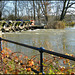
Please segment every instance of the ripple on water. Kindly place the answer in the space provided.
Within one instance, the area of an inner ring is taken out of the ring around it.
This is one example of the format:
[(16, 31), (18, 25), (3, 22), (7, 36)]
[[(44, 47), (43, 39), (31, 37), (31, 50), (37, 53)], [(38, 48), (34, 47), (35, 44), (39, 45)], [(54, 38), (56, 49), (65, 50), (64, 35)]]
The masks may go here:
[[(36, 30), (31, 30), (19, 32), (12, 33), (14, 32), (10, 33), (2, 33), (3, 35), (3, 39), (4, 37), (8, 39), (9, 39), (23, 43), (25, 43), (26, 41), (27, 44), (39, 47), (42, 46), (47, 48), (47, 45), (49, 50), (50, 48), (56, 51), (57, 52), (62, 52), (63, 53), (70, 52), (74, 54), (75, 44), (75, 30), (73, 29), (68, 29), (70, 30), (66, 29), (38, 29)], [(21, 46), (20, 50), (22, 48)], [(10, 47), (10, 44), (9, 45)], [(71, 50), (73, 51), (70, 51)]]

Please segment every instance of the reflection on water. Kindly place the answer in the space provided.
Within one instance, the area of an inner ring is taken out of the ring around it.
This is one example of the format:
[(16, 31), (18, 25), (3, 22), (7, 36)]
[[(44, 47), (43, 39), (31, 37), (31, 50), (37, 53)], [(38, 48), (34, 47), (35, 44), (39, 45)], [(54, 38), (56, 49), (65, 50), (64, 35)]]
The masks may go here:
[[(44, 47), (46, 49), (50, 50), (51, 49), (55, 51), (56, 52), (63, 53), (63, 54), (67, 53), (71, 53), (75, 55), (75, 50), (74, 52), (75, 46), (75, 30), (73, 29), (63, 29), (65, 30), (61, 29), (54, 29), (56, 30), (52, 29), (40, 29), (42, 30), (36, 29), (38, 30), (31, 30), (23, 32), (18, 33), (20, 32), (12, 33), (5, 33), (1, 36), (4, 38), (15, 41), (26, 44), (33, 46), (40, 47)], [(14, 50), (19, 51), (21, 51), (25, 53), (27, 55), (28, 53), (29, 56), (34, 55), (38, 53), (40, 53), (34, 50), (31, 50), (31, 49), (16, 45), (11, 43), (7, 43), (7, 45), (6, 46), (10, 48), (10, 49), (16, 51)]]

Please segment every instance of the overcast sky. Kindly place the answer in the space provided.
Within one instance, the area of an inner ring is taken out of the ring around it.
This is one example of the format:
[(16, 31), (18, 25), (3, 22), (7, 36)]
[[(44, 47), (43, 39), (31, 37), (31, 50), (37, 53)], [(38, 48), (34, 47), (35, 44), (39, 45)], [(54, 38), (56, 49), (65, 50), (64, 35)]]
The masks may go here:
[[(11, 15), (12, 11), (10, 10), (14, 10), (14, 6), (13, 1), (8, 1), (7, 5), (6, 5), (5, 9), (8, 10), (8, 11), (5, 11), (5, 14), (8, 15), (10, 13)], [(56, 12), (57, 3), (50, 4), (53, 5), (51, 7), (51, 11), (47, 13), (51, 15), (52, 14), (55, 12)], [(70, 11), (71, 11), (73, 12), (73, 14), (75, 14), (75, 12), (74, 12), (73, 11), (75, 11), (75, 10), (75, 9), (71, 8), (67, 10)], [(20, 15), (21, 13), (22, 12), (23, 12), (23, 15), (26, 15), (26, 10), (24, 8), (24, 10), (19, 13)], [(59, 5), (62, 5), (62, 2), (58, 4), (59, 9), (60, 8), (62, 7)], [(74, 7), (75, 7), (75, 5), (71, 6)], [(60, 11), (62, 10), (57, 10)], [(73, 2), (75, 2), (74, 0)], [(53, 6), (54, 4), (54, 8)], [(9, 13), (7, 12), (9, 11)], [(53, 2), (54, 2), (54, 1), (53, 0)], [(55, 4), (56, 4), (56, 5), (55, 6)], [(60, 6), (61, 7), (59, 7), (59, 6)], [(60, 14), (60, 13), (59, 12), (59, 14)]]

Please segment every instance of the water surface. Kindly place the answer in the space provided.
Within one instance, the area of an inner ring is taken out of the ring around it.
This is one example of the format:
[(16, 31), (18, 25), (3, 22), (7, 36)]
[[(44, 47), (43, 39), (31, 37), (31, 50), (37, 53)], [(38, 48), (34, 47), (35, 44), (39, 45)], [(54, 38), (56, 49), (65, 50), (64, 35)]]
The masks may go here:
[[(56, 52), (62, 53), (63, 54), (67, 53), (74, 54), (75, 56), (75, 29), (73, 28), (68, 28), (64, 29), (42, 29), (38, 30), (40, 29), (35, 30), (31, 30), (19, 32), (13, 33), (3, 33), (2, 36), (4, 38), (14, 41), (26, 44), (33, 46), (39, 47), (43, 47), (48, 50), (50, 50), (50, 49), (55, 51)], [(7, 45), (4, 45), (14, 51), (21, 51), (27, 55), (30, 56), (34, 55), (39, 53), (40, 52), (27, 48), (17, 45), (11, 43), (7, 43)]]

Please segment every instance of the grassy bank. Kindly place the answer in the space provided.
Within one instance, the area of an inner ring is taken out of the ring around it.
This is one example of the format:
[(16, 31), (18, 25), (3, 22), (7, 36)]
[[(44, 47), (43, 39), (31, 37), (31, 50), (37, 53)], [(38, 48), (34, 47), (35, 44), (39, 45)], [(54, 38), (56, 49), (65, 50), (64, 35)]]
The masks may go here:
[(64, 29), (65, 27), (65, 22), (61, 21), (52, 21), (54, 22), (49, 22), (47, 26), (45, 27), (48, 29)]
[(75, 24), (75, 22), (71, 22), (59, 21), (52, 21), (54, 22), (49, 22), (47, 26), (44, 27), (47, 29), (63, 29), (67, 26), (74, 26)]
[(75, 24), (75, 22), (70, 22), (66, 23), (66, 26), (74, 26)]

